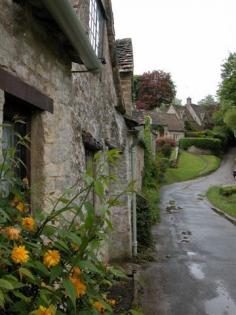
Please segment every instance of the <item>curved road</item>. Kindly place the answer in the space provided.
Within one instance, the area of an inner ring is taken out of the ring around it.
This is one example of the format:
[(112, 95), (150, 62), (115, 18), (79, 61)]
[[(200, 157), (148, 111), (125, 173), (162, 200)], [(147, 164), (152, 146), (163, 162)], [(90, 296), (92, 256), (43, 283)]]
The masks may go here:
[(141, 272), (140, 279), (143, 289), (140, 299), (145, 315), (236, 315), (236, 226), (214, 212), (204, 196), (208, 188), (213, 185), (234, 183), (232, 176), (233, 161), (236, 156), (236, 149), (233, 149), (224, 159), (220, 168), (214, 173), (206, 177), (186, 182), (169, 185), (162, 188), (161, 212), (162, 222), (152, 230), (156, 241), (156, 249), (157, 261), (146, 265)]

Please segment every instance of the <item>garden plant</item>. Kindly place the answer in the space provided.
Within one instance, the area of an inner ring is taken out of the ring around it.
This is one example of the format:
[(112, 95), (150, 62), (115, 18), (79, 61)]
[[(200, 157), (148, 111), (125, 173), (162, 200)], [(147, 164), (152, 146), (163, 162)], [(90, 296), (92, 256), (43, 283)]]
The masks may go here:
[[(21, 179), (16, 176), (16, 170), (22, 162), (16, 157), (17, 147), (23, 145), (27, 145), (28, 138), (15, 135), (16, 142), (14, 148), (5, 148), (0, 167), (1, 190), (0, 195), (0, 239), (1, 245), (0, 266), (0, 314), (11, 315), (59, 315), (66, 314), (71, 315), (114, 314), (114, 308), (117, 301), (109, 296), (109, 290), (116, 280), (125, 276), (121, 271), (105, 263), (102, 254), (102, 248), (110, 233), (112, 228), (110, 220), (111, 207), (118, 205), (120, 196), (128, 191), (132, 185), (128, 187), (126, 191), (117, 196), (112, 196), (109, 192), (110, 182), (115, 180), (114, 175), (107, 175), (107, 165), (115, 163), (119, 156), (119, 151), (111, 150), (103, 154), (95, 154), (96, 172), (94, 176), (92, 165), (83, 176), (83, 185), (75, 185), (56, 198), (52, 192), (49, 196), (52, 205), (50, 209), (31, 209), (30, 200), (31, 193), (27, 178)], [(89, 199), (92, 191), (98, 200), (98, 208)], [(135, 310), (132, 314), (136, 314)]]

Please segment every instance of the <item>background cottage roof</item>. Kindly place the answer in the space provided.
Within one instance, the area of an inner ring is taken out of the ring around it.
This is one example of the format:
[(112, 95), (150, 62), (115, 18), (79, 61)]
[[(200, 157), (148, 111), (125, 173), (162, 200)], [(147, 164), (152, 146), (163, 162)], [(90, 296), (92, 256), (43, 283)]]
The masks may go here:
[(171, 131), (184, 132), (184, 123), (177, 118), (175, 114), (162, 113), (155, 111), (150, 111), (141, 110), (133, 112), (133, 118), (139, 122), (140, 123), (144, 123), (144, 120), (145, 116), (150, 116), (152, 119), (152, 125), (157, 126), (167, 126), (168, 130)]
[(133, 50), (132, 42), (131, 38), (124, 38), (126, 39), (122, 39), (116, 40), (116, 52), (118, 64), (120, 72), (133, 72), (134, 65)]
[(157, 121), (159, 125), (167, 126), (169, 131), (173, 131), (184, 132), (184, 124), (180, 119), (179, 121), (175, 114), (161, 113), (157, 113)]
[(201, 117), (201, 114), (206, 114), (206, 110), (202, 107), (204, 106), (197, 105), (195, 104), (191, 104), (191, 106), (194, 110), (196, 114), (200, 117)]

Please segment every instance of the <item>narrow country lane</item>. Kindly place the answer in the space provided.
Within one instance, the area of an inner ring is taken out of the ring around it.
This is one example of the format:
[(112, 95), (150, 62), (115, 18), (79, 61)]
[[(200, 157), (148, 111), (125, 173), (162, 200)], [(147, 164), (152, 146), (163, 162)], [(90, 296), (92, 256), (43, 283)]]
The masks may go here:
[(209, 176), (195, 180), (162, 187), (161, 213), (162, 223), (158, 226), (154, 227), (153, 231), (156, 242), (156, 251), (157, 261), (146, 265), (141, 272), (140, 280), (144, 288), (141, 297), (141, 301), (145, 315), (236, 315), (236, 226), (214, 212), (204, 196), (209, 186), (221, 184), (230, 184), (234, 182), (232, 176), (233, 161), (236, 156), (236, 149), (226, 155), (219, 170)]

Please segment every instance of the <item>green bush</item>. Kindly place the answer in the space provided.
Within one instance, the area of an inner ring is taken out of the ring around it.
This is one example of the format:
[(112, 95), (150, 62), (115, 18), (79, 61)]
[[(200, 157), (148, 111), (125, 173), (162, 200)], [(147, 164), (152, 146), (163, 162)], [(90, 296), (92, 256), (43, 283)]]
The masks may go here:
[(225, 126), (216, 126), (218, 127), (214, 127), (213, 130), (208, 130), (193, 132), (186, 132), (186, 137), (189, 138), (207, 138), (220, 139), (222, 142), (222, 149), (225, 150), (231, 145), (236, 142), (232, 132)]
[(199, 137), (201, 138), (208, 137), (208, 131), (204, 131), (206, 130), (202, 131), (190, 131), (186, 132), (186, 137), (191, 138), (199, 138)]
[(151, 211), (149, 211), (149, 204), (147, 199), (140, 195), (137, 195), (137, 240), (139, 245), (138, 250), (140, 253), (142, 250), (142, 248), (149, 247), (152, 242), (152, 238), (150, 226), (152, 225), (152, 220)]
[(165, 157), (169, 158), (171, 154), (172, 150), (172, 148), (170, 144), (167, 143), (163, 145), (161, 149), (161, 151)]
[(219, 190), (219, 191), (222, 196), (226, 196), (226, 197), (230, 196), (234, 194), (236, 194), (236, 186), (229, 186), (227, 187), (221, 187)]
[(190, 147), (193, 146), (205, 150), (210, 150), (215, 154), (220, 154), (220, 153), (222, 149), (222, 142), (220, 139), (206, 138), (184, 138), (180, 140), (179, 145), (181, 149), (186, 150)]

